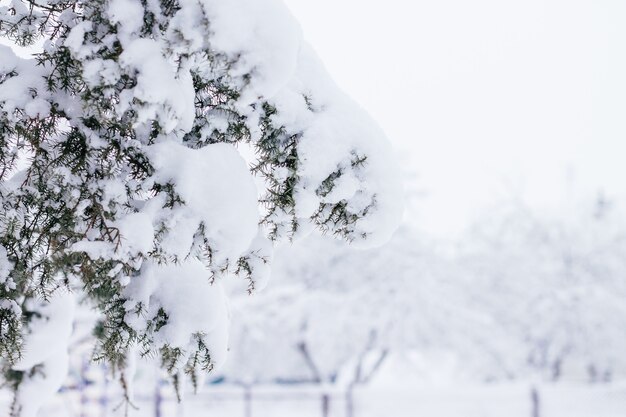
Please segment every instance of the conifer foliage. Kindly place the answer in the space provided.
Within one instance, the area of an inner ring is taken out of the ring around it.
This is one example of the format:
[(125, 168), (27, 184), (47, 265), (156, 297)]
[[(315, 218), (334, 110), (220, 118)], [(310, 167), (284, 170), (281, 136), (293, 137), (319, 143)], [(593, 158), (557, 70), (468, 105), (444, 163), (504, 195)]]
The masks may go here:
[(233, 274), (247, 280), (250, 292), (265, 285), (274, 242), (305, 235), (315, 228), (352, 242), (381, 243), (389, 238), (400, 217), (399, 192), (392, 159), (383, 134), (367, 115), (337, 89), (302, 38), (297, 24), (279, 1), (271, 0), (12, 0), (0, 6), (0, 38), (19, 46), (32, 47), (33, 58), (19, 58), (9, 46), (0, 46), (0, 337), (0, 350), (5, 378), (17, 392), (14, 415), (35, 415), (37, 406), (20, 400), (42, 385), (54, 392), (60, 382), (52, 382), (66, 353), (74, 299), (95, 307), (102, 316), (94, 332), (97, 338), (96, 356), (122, 373), (128, 368), (132, 352), (160, 357), (164, 368), (176, 379), (185, 372), (195, 381), (198, 372), (210, 370), (224, 362), (228, 316), (220, 281)]

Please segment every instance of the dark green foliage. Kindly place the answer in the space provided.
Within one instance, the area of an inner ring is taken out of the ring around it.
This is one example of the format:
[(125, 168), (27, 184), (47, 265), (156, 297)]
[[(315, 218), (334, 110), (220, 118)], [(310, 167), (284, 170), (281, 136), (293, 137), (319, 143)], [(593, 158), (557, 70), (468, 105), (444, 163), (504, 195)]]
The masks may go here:
[[(283, 127), (276, 128), (271, 119), (276, 113), (276, 109), (268, 103), (263, 103), (264, 114), (261, 122), (262, 136), (256, 145), (258, 156), (258, 161), (252, 168), (254, 172), (263, 176), (267, 182), (267, 192), (261, 200), (267, 210), (263, 222), (270, 228), (269, 235), (273, 240), (285, 234), (292, 236), (298, 229), (298, 222), (295, 212), (295, 187), (298, 181), (298, 167), (299, 161), (297, 148), (299, 136), (288, 134)], [(284, 224), (279, 214), (285, 213), (290, 219), (289, 224)], [(286, 175), (282, 177), (276, 177), (277, 169), (286, 170)]]
[[(344, 239), (349, 240), (354, 231), (354, 227), (359, 220), (367, 215), (369, 209), (375, 205), (375, 199), (366, 207), (361, 211), (356, 213), (349, 210), (347, 203), (344, 201), (340, 201), (334, 204), (322, 203), (311, 219), (324, 231), (333, 230), (333, 233)], [(343, 168), (339, 168), (327, 177), (316, 191), (317, 195), (324, 197), (331, 193), (335, 187), (337, 181), (344, 173)], [(367, 156), (361, 156), (354, 152), (352, 156), (351, 167), (352, 170), (357, 170), (362, 166), (367, 163)], [(361, 238), (366, 239), (367, 235), (362, 235)]]

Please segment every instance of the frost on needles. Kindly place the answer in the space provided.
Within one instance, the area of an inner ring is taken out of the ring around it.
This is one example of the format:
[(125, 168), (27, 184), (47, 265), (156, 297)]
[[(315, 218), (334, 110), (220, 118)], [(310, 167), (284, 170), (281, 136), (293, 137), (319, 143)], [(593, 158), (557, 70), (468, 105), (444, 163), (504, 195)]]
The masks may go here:
[(228, 312), (221, 285), (225, 276), (241, 276), (251, 292), (266, 285), (274, 243), (301, 237), (316, 229), (355, 243), (374, 245), (387, 241), (400, 219), (401, 199), (395, 165), (383, 133), (370, 118), (335, 86), (309, 46), (303, 41), (298, 24), (278, 0), (14, 0), (0, 3), (0, 36), (5, 42), (37, 50), (31, 59), (19, 58), (9, 46), (0, 46), (0, 351), (4, 378), (16, 391), (13, 415), (33, 417), (46, 393), (56, 392), (67, 369), (67, 352), (75, 303), (96, 307), (101, 316), (94, 332), (97, 339), (96, 355), (124, 376), (136, 355), (156, 355), (175, 380), (187, 373), (195, 382), (200, 373), (222, 365), (227, 347)]

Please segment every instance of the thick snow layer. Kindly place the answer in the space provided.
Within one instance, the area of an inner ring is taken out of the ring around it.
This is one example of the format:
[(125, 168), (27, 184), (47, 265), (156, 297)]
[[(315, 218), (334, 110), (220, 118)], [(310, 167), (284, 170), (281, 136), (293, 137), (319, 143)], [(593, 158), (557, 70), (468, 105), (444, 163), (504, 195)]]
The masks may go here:
[(120, 57), (120, 64), (125, 71), (137, 73), (137, 85), (131, 90), (125, 91), (120, 104), (120, 113), (122, 113), (139, 99), (142, 104), (142, 110), (139, 114), (137, 122), (139, 124), (155, 120), (160, 122), (167, 134), (177, 130), (187, 133), (192, 127), (195, 116), (194, 98), (195, 94), (191, 75), (188, 71), (176, 72), (163, 56), (160, 43), (151, 39), (139, 38), (125, 44), (124, 51)]
[(0, 73), (7, 73), (12, 71), (18, 68), (21, 59), (17, 57), (9, 46), (4, 45), (0, 45)]
[(6, 249), (0, 244), (0, 285), (5, 285), (9, 289), (13, 289), (15, 284), (10, 280), (9, 275), (13, 267), (13, 266), (7, 256)]
[(45, 95), (42, 96), (46, 90), (43, 69), (35, 64), (34, 60), (28, 60), (17, 57), (9, 46), (0, 45), (0, 80), (4, 80), (0, 84), (0, 103), (3, 112), (6, 112), (6, 117), (13, 118), (12, 114), (15, 110), (20, 108), (25, 110), (26, 114), (31, 117), (39, 116), (44, 117), (48, 115), (50, 110), (50, 105)]
[[(296, 212), (300, 222), (307, 223), (323, 203), (332, 205), (345, 201), (349, 212), (366, 216), (357, 223), (348, 238), (363, 245), (376, 246), (386, 242), (401, 221), (403, 201), (398, 168), (384, 133), (366, 112), (344, 94), (334, 83), (310, 46), (302, 40), (300, 28), (284, 5), (274, 0), (217, 0), (204, 3), (212, 22), (210, 40), (212, 47), (229, 56), (236, 56), (238, 67), (242, 74), (250, 74), (251, 78), (240, 104), (247, 105), (246, 93), (255, 98), (262, 97), (277, 108), (278, 112), (273, 118), (274, 124), (285, 128), (288, 133), (301, 135), (298, 152), (300, 161), (297, 174), (300, 179), (296, 191)], [(342, 173), (331, 194), (320, 198), (318, 190), (325, 180), (338, 171)], [(364, 165), (354, 166), (355, 159), (366, 158)]]
[[(131, 280), (124, 292), (128, 307), (127, 320), (140, 331), (145, 330), (146, 323), (144, 317), (152, 318), (156, 316), (161, 307), (168, 316), (167, 323), (155, 333), (155, 341), (158, 346), (168, 345), (181, 348), (191, 353), (195, 349), (193, 335), (201, 334), (211, 353), (211, 358), (215, 366), (222, 366), (225, 360), (228, 339), (227, 334), (229, 315), (223, 290), (219, 282), (211, 283), (210, 274), (201, 262), (192, 260), (179, 265), (158, 265), (151, 263), (144, 264), (141, 274)], [(146, 311), (140, 317), (135, 314), (136, 303), (142, 303)]]
[(60, 351), (67, 350), (67, 344), (71, 335), (75, 306), (74, 295), (64, 290), (57, 290), (48, 302), (33, 300), (27, 308), (40, 316), (31, 320), (28, 324), (28, 330), (24, 342), (23, 356), (12, 368), (18, 370), (27, 370), (40, 363), (45, 362)]
[[(328, 417), (346, 417), (346, 394), (332, 387), (271, 385), (253, 387), (248, 391), (242, 386), (214, 386), (196, 396), (187, 397), (183, 405), (177, 405), (175, 395), (165, 391), (157, 402), (154, 397), (154, 381), (146, 379), (144, 384), (137, 387), (136, 410), (131, 410), (130, 417), (152, 417), (156, 415), (196, 417), (244, 417), (248, 415), (263, 417), (321, 417), (323, 394), (328, 398)], [(358, 387), (353, 394), (354, 406), (354, 417), (533, 417), (532, 383), (516, 383), (477, 385), (455, 383), (441, 386)], [(580, 385), (560, 384), (536, 386), (539, 402), (539, 416), (544, 417), (623, 417), (626, 409), (626, 399), (623, 382), (614, 384)], [(42, 417), (73, 417), (82, 411), (83, 415), (124, 417), (124, 408), (112, 410), (117, 403), (106, 405), (107, 393), (90, 388), (84, 392), (82, 397), (73, 391), (63, 395), (42, 413)], [(5, 410), (8, 399), (0, 395), (0, 410)]]
[(112, 0), (109, 4), (107, 12), (110, 18), (113, 23), (118, 23), (121, 30), (127, 34), (139, 31), (143, 25), (144, 13), (144, 8), (138, 0)]
[(233, 146), (226, 144), (213, 144), (200, 149), (191, 149), (171, 141), (157, 144), (149, 148), (148, 153), (156, 170), (154, 181), (164, 184), (171, 182), (176, 185), (176, 191), (186, 204), (179, 209), (173, 209), (165, 223), (171, 231), (163, 245), (172, 253), (186, 256), (192, 246), (194, 236), (200, 224), (204, 224), (204, 231), (211, 247), (215, 249), (214, 259), (219, 265), (227, 260), (236, 261), (250, 246), (258, 231), (259, 214), (256, 188), (245, 162)]
[(74, 295), (64, 290), (57, 290), (47, 303), (41, 300), (31, 300), (27, 308), (38, 315), (27, 324), (27, 332), (24, 337), (24, 348), (22, 358), (13, 366), (14, 370), (26, 372), (24, 380), (20, 385), (16, 395), (17, 403), (21, 410), (20, 417), (36, 417), (40, 408), (54, 396), (65, 380), (68, 370), (68, 349), (72, 332), (75, 307)]
[[(94, 258), (124, 259), (126, 255), (141, 254), (145, 255), (153, 249), (156, 232), (163, 225), (169, 231), (160, 238), (160, 246), (167, 255), (173, 256), (182, 261), (190, 256), (198, 230), (202, 226), (205, 238), (212, 250), (212, 263), (220, 267), (235, 262), (251, 250), (260, 250), (254, 244), (251, 248), (253, 241), (260, 243), (257, 238), (259, 215), (256, 187), (245, 162), (233, 146), (226, 144), (212, 144), (200, 149), (192, 149), (173, 141), (165, 141), (149, 147), (147, 153), (155, 170), (152, 180), (160, 184), (173, 184), (177, 194), (185, 204), (163, 210), (164, 200), (159, 198), (151, 200), (138, 212), (132, 212), (119, 217), (112, 225), (119, 229), (121, 237), (121, 246), (116, 253), (114, 243), (83, 240), (73, 245), (72, 250), (85, 252)], [(110, 192), (116, 193), (111, 187)]]
[(61, 387), (66, 378), (68, 370), (69, 358), (68, 354), (66, 350), (58, 350), (42, 363), (40, 368), (34, 375), (25, 377), (16, 395), (16, 399), (21, 412), (20, 417), (37, 417), (40, 409), (50, 401)]
[(289, 11), (280, 0), (214, 0), (202, 2), (211, 22), (211, 34), (210, 39), (212, 47), (231, 57), (238, 57), (236, 72), (242, 74), (251, 74), (252, 78), (244, 95), (248, 97), (241, 104), (254, 101), (259, 97), (271, 97), (289, 82), (296, 69), (299, 51), (302, 45), (302, 36), (300, 27)]

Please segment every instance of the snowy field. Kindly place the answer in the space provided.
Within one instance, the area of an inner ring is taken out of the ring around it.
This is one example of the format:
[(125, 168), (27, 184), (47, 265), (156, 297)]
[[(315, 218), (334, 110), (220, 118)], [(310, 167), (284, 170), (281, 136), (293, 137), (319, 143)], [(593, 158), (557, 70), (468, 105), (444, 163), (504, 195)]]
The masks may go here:
[[(533, 414), (530, 386), (522, 384), (477, 386), (443, 386), (399, 390), (363, 389), (355, 391), (355, 405), (353, 417), (599, 417), (624, 417), (626, 413), (626, 383), (594, 386), (568, 384), (544, 385), (539, 388), (539, 403), (538, 414)], [(131, 410), (130, 417), (347, 417), (345, 398), (342, 392), (322, 391), (315, 387), (282, 387), (270, 386), (254, 389), (249, 395), (250, 401), (246, 401), (246, 393), (242, 388), (217, 386), (200, 395), (188, 397), (183, 407), (178, 407), (171, 397), (161, 399), (159, 410), (155, 398), (136, 401), (138, 410)], [(124, 414), (121, 409), (107, 411), (101, 398), (87, 396), (67, 395), (57, 397), (54, 403), (45, 409), (40, 417), (64, 417), (70, 415), (85, 417), (116, 417)], [(324, 415), (323, 398), (328, 393), (328, 413)]]

